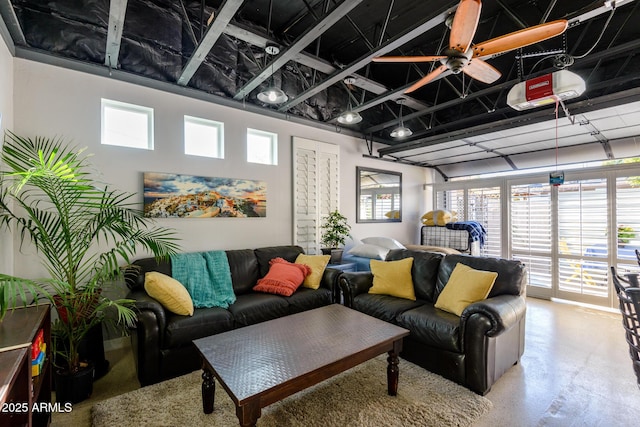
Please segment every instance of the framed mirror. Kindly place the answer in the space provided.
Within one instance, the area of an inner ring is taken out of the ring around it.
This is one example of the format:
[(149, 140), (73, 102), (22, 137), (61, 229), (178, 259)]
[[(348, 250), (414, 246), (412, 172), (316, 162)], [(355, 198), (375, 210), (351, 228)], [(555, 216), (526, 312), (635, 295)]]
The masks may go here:
[(402, 218), (402, 174), (399, 172), (388, 171), (362, 167), (356, 167), (356, 207), (357, 211), (356, 222), (363, 223), (388, 222), (401, 222)]

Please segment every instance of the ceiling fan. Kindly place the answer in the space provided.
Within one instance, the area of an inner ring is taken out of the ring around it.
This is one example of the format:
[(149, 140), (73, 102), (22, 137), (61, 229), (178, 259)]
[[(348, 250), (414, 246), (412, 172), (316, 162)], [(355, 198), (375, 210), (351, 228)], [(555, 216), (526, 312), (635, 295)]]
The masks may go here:
[(536, 43), (562, 34), (566, 29), (568, 24), (567, 20), (558, 20), (538, 25), (500, 36), (472, 46), (472, 41), (478, 25), (482, 5), (480, 0), (461, 0), (452, 21), (448, 48), (444, 50), (442, 55), (426, 56), (390, 56), (373, 58), (373, 62), (431, 62), (440, 61), (441, 65), (408, 88), (405, 93), (412, 92), (439, 77), (462, 72), (472, 78), (488, 84), (492, 83), (501, 77), (501, 73), (494, 67), (484, 61), (499, 54)]

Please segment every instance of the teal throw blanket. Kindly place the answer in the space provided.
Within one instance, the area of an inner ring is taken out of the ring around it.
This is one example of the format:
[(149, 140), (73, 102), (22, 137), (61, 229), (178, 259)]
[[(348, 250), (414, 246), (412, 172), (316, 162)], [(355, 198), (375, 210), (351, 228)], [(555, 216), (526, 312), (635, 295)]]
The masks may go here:
[(214, 307), (228, 308), (236, 299), (233, 290), (230, 269), (225, 251), (208, 251), (210, 252), (187, 253), (171, 255), (172, 269), (172, 277), (184, 285), (191, 297), (195, 308)]

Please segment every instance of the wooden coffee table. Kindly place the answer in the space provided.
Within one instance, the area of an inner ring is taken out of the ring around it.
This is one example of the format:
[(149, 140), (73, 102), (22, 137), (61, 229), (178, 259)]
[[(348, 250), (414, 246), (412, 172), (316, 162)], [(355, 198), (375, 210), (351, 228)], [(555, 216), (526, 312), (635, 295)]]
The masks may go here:
[(261, 409), (284, 398), (358, 365), (384, 352), (388, 352), (387, 382), (389, 395), (396, 395), (398, 384), (398, 355), (402, 348), (402, 340), (410, 331), (337, 304), (299, 313), (193, 341), (203, 358), (203, 382), (202, 386), (203, 408), (205, 413), (213, 413), (215, 385), (213, 378), (215, 376), (234, 402), (240, 426), (254, 426), (261, 415)]

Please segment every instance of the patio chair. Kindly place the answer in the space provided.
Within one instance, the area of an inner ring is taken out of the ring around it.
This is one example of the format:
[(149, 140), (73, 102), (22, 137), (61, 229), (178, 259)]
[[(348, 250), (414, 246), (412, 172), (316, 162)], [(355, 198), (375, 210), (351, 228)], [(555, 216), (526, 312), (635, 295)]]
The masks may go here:
[(620, 308), (622, 315), (623, 326), (625, 330), (626, 340), (629, 346), (629, 352), (637, 380), (638, 386), (640, 389), (640, 287), (638, 287), (638, 274), (628, 275), (631, 280), (627, 280), (617, 275), (614, 265), (611, 268), (612, 278), (620, 304)]
[(640, 250), (636, 249), (635, 248), (635, 252), (638, 263), (640, 266)]
[[(565, 283), (568, 283), (572, 281), (577, 280), (578, 282), (583, 281), (585, 285), (592, 286), (596, 286), (596, 282), (588, 271), (589, 269), (584, 267), (580, 262), (576, 262), (573, 260), (569, 260), (569, 265), (572, 269), (572, 275), (564, 280)], [(564, 240), (560, 240), (558, 248), (560, 255), (571, 255), (572, 253), (569, 247), (567, 242)]]

